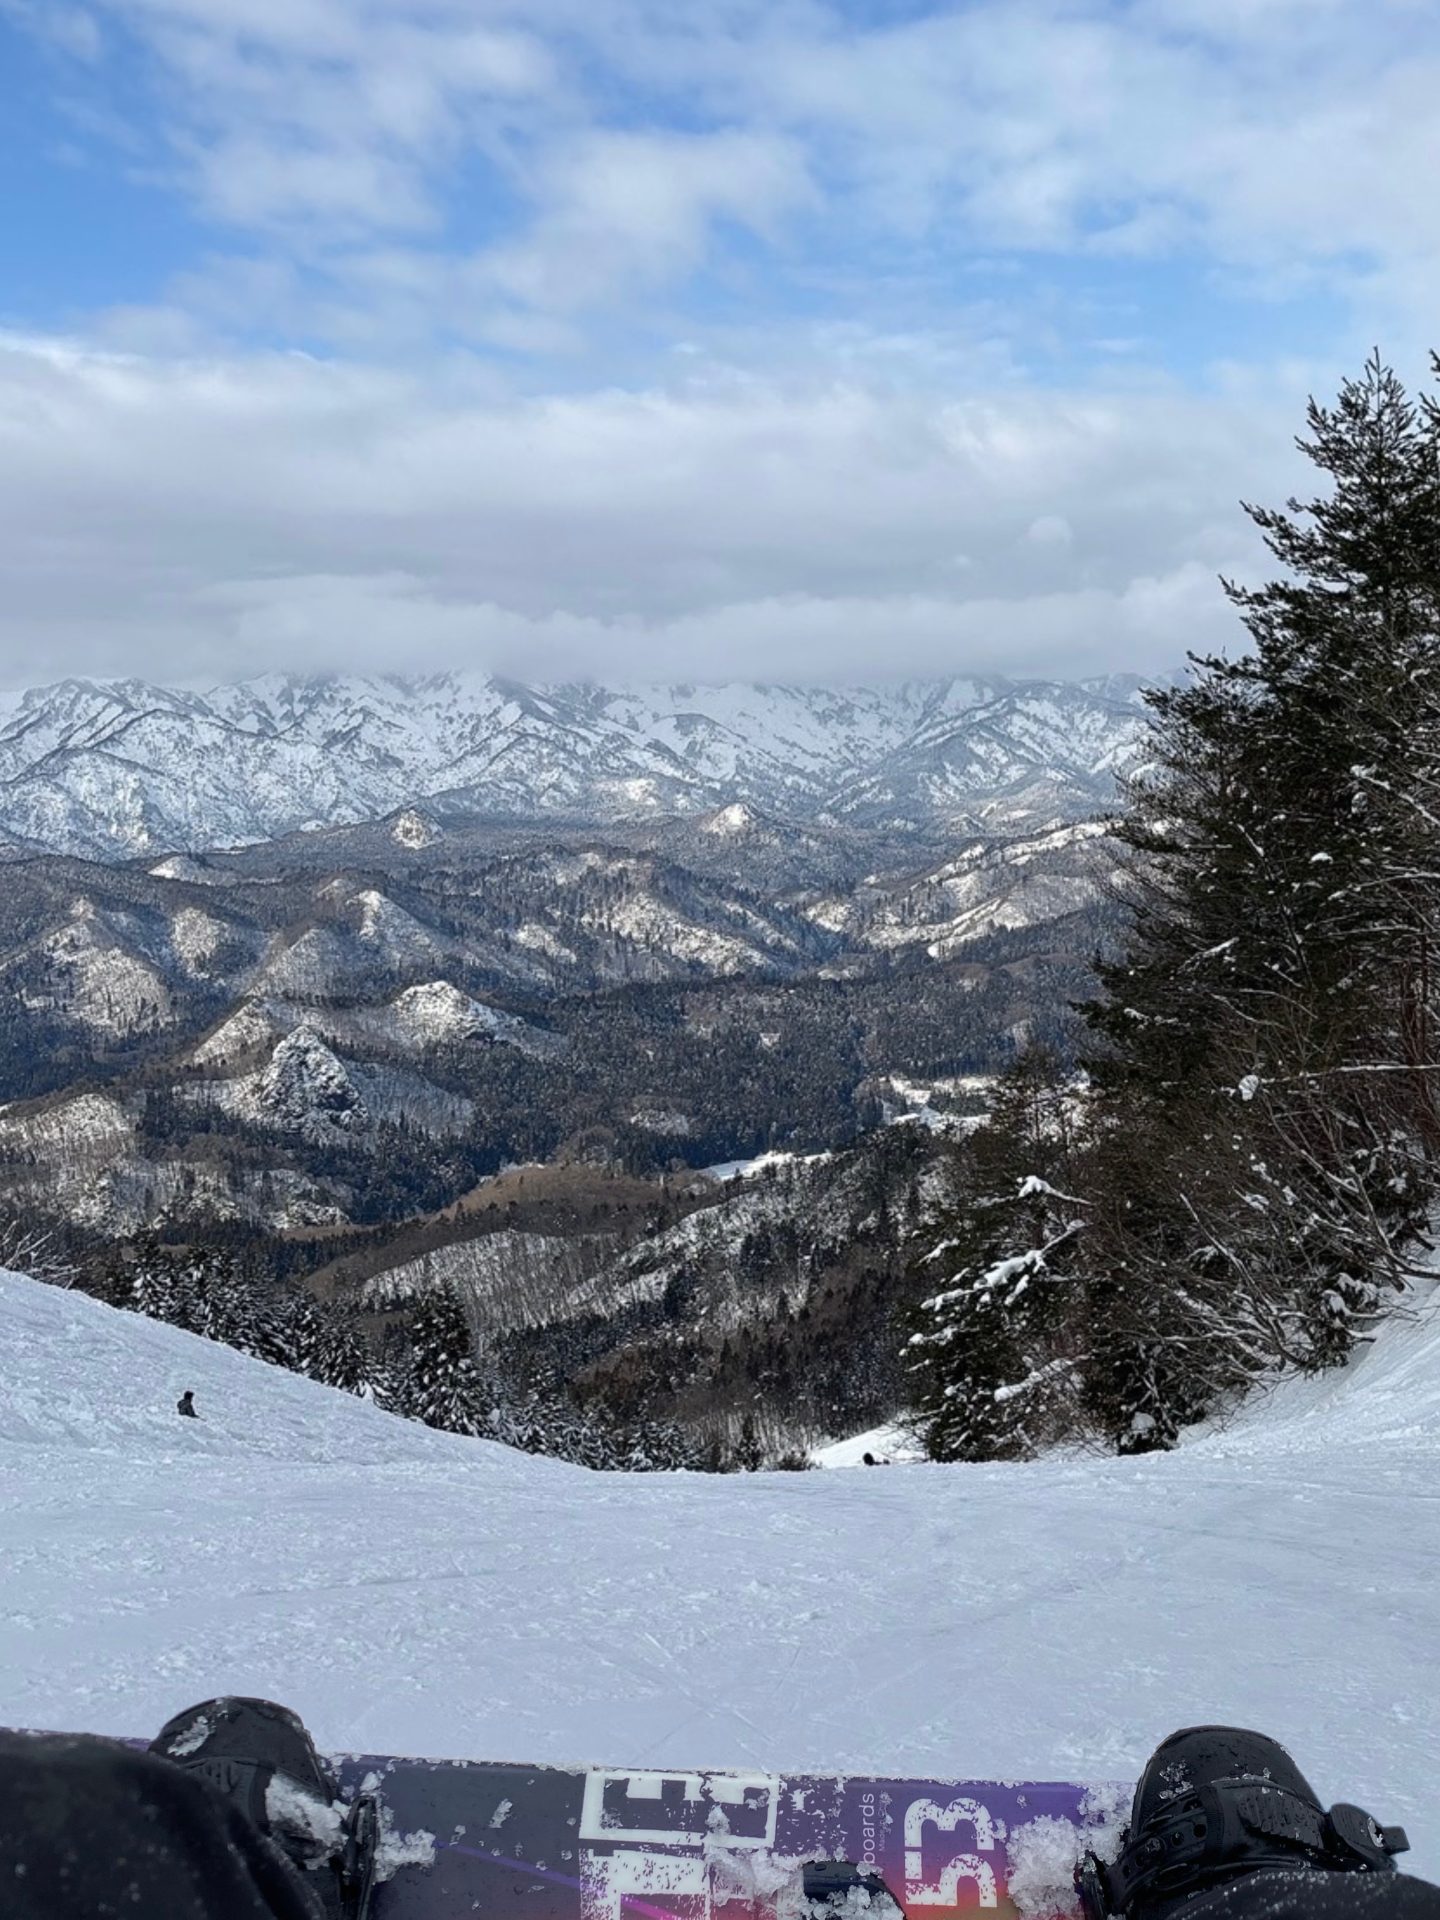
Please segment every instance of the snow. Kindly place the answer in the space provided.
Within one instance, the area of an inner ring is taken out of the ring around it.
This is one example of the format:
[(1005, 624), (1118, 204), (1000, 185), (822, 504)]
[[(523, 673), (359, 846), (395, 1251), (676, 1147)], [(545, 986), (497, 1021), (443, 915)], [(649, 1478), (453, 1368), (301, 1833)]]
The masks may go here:
[(363, 1097), (338, 1057), (327, 1047), (317, 1028), (305, 1023), (277, 1045), (268, 1066), (256, 1077), (260, 1110), (279, 1124), (323, 1135), (333, 1127), (347, 1132), (364, 1113)]
[(208, 973), (216, 956), (228, 941), (235, 939), (237, 930), (226, 923), (194, 907), (184, 907), (174, 914), (170, 940), (178, 960), (189, 973), (203, 975)]
[[(419, 1055), (432, 1046), (470, 1041), (508, 1044), (537, 1055), (564, 1051), (565, 1040), (461, 991), (442, 978), (405, 989), (385, 1005), (327, 1008), (277, 999), (245, 1001), (193, 1049), (189, 1057), (195, 1064), (223, 1067), (246, 1054), (269, 1051), (287, 1034), (292, 1038), (302, 1029), (328, 1046), (351, 1054), (374, 1044)], [(235, 1084), (238, 1109), (254, 1113), (262, 1110), (264, 1082), (256, 1077)], [(223, 1106), (228, 1098), (222, 1091), (215, 1096)], [(432, 1089), (437, 1099), (451, 1099)]]
[(522, 1020), (465, 994), (450, 982), (442, 979), (407, 988), (391, 1002), (388, 1026), (402, 1043), (418, 1049), (432, 1045), (483, 1037), (524, 1046), (527, 1039), (537, 1043), (544, 1040)]
[(724, 838), (742, 835), (750, 831), (756, 824), (756, 817), (750, 809), (743, 804), (737, 802), (716, 811), (701, 822), (701, 831), (715, 837)]
[[(557, 1762), (1123, 1782), (1172, 1727), (1215, 1719), (1262, 1727), (1287, 1742), (1326, 1800), (1349, 1798), (1410, 1827), (1416, 1872), (1440, 1874), (1440, 1819), (1433, 1785), (1440, 1762), (1440, 1499), (1440, 1309), (1425, 1302), (1411, 1323), (1391, 1325), (1345, 1373), (1291, 1382), (1170, 1454), (971, 1467), (909, 1464), (878, 1471), (729, 1476), (596, 1474), (397, 1421), (363, 1402), (78, 1295), (0, 1274), (0, 1723), (145, 1734), (191, 1702), (229, 1690), (275, 1696), (300, 1710), (325, 1748)], [(1052, 1835), (1032, 1834), (1027, 1866), (1038, 1884), (1056, 1871)], [(201, 1418), (178, 1420), (173, 1403), (191, 1386)]]
[(123, 945), (115, 929), (84, 899), (76, 903), (74, 919), (44, 939), (40, 949), (47, 960), (50, 991), (38, 1004), (45, 999), (98, 1032), (119, 1037), (156, 1030), (175, 1021), (176, 1011), (169, 985), (160, 969)]
[(517, 687), (475, 672), (410, 679), (268, 677), (203, 693), (126, 683), (71, 682), (27, 692), (8, 725), (0, 712), (0, 769), (7, 830), (59, 850), (104, 859), (149, 853), (161, 878), (209, 878), (188, 865), (185, 850), (259, 842), (294, 830), (385, 819), (393, 844), (419, 851), (438, 833), (425, 802), (439, 792), (485, 813), (613, 819), (676, 811), (722, 818), (733, 809), (758, 809), (761, 816), (887, 814), (891, 819), (999, 816), (1049, 826), (1057, 812), (1109, 797), (1111, 771), (1129, 758), (1143, 723), (1130, 682), (907, 681), (869, 688), (775, 686)]
[(634, 894), (612, 903), (588, 907), (578, 915), (579, 924), (591, 931), (617, 935), (643, 948), (657, 949), (680, 961), (700, 964), (719, 975), (731, 975), (767, 967), (770, 958), (756, 946), (708, 927), (694, 924), (658, 898)]
[(280, 1030), (272, 1010), (262, 1003), (247, 999), (192, 1051), (189, 1058), (195, 1065), (223, 1065), (243, 1054), (263, 1047), (272, 1048)]
[(322, 1860), (337, 1849), (342, 1842), (343, 1811), (340, 1805), (320, 1800), (283, 1776), (276, 1776), (267, 1783), (265, 1795), (266, 1813), (272, 1825), (284, 1832), (316, 1843), (318, 1858)]
[(199, 863), (186, 856), (175, 856), (161, 861), (148, 869), (152, 877), (189, 882), (197, 880), (204, 870)]
[(781, 1150), (771, 1150), (749, 1158), (716, 1163), (701, 1169), (703, 1173), (720, 1182), (727, 1182), (735, 1178), (746, 1179), (758, 1178), (770, 1171), (792, 1166), (815, 1164), (834, 1157), (826, 1152), (803, 1155)]
[(353, 906), (359, 910), (359, 938), (369, 944), (381, 948), (391, 965), (401, 965), (427, 962), (442, 951), (442, 943), (417, 919), (383, 893), (373, 888), (359, 890), (353, 896)]
[(867, 884), (860, 889), (815, 901), (804, 909), (811, 921), (879, 950), (922, 946), (930, 958), (946, 959), (987, 934), (1033, 926), (1091, 906), (1100, 897), (1108, 843), (1105, 822), (1086, 821), (1019, 838), (997, 839), (990, 834), (973, 839), (943, 865), (916, 876)]
[(516, 929), (512, 937), (517, 944), (539, 951), (568, 964), (573, 964), (576, 959), (575, 952), (544, 926), (534, 922), (523, 924)]
[(390, 829), (391, 837), (398, 845), (413, 851), (422, 850), (434, 844), (440, 837), (440, 831), (428, 817), (417, 809), (409, 808), (404, 810), (392, 821)]
[(886, 1425), (812, 1449), (810, 1458), (814, 1466), (827, 1469), (858, 1468), (866, 1465), (864, 1456), (869, 1452), (879, 1464), (913, 1463), (922, 1457), (916, 1442), (907, 1430), (901, 1427)]
[(1105, 1861), (1114, 1860), (1121, 1850), (1129, 1820), (1131, 1793), (1117, 1782), (1093, 1785), (1080, 1804), (1082, 1827), (1045, 1815), (1011, 1828), (1007, 1844), (1009, 1867), (1008, 1891), (1022, 1920), (1045, 1920), (1079, 1911), (1074, 1885), (1075, 1871), (1088, 1851)]
[(166, 1749), (168, 1754), (177, 1759), (183, 1759), (198, 1751), (214, 1730), (214, 1721), (204, 1713), (199, 1713), (183, 1731), (169, 1740)]
[(694, 1129), (694, 1123), (690, 1115), (682, 1111), (660, 1107), (649, 1106), (637, 1108), (630, 1113), (629, 1124), (644, 1131), (664, 1136), (687, 1137)]

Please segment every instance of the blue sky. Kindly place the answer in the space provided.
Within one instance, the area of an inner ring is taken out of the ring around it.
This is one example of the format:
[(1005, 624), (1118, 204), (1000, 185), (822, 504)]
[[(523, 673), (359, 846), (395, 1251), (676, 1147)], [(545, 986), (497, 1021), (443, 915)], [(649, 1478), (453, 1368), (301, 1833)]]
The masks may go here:
[(16, 589), (0, 622), (0, 678), (26, 681), (45, 668), (200, 680), (290, 665), (462, 664), (603, 675), (1091, 670), (1162, 665), (1231, 631), (1213, 573), (1255, 564), (1237, 498), (1290, 487), (1305, 392), (1327, 392), (1377, 341), (1413, 382), (1424, 380), (1440, 278), (1440, 18), (1427, 0), (763, 0), (0, 0), (0, 559)]

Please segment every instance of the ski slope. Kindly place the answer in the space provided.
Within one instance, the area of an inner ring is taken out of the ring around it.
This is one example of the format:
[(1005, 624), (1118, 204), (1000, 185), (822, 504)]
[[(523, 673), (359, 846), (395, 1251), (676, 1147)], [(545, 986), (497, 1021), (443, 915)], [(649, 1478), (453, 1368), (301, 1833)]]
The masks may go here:
[[(1289, 1743), (1325, 1799), (1351, 1798), (1411, 1827), (1414, 1871), (1440, 1876), (1440, 1317), (1431, 1303), (1338, 1376), (1286, 1383), (1231, 1425), (1164, 1457), (723, 1477), (600, 1475), (427, 1430), (189, 1335), (11, 1275), (0, 1275), (0, 1723), (146, 1734), (183, 1705), (225, 1690), (272, 1695), (301, 1710), (323, 1747), (540, 1761), (1124, 1780), (1174, 1725), (1215, 1718), (1263, 1727)], [(203, 1418), (182, 1422), (173, 1404), (188, 1386)]]

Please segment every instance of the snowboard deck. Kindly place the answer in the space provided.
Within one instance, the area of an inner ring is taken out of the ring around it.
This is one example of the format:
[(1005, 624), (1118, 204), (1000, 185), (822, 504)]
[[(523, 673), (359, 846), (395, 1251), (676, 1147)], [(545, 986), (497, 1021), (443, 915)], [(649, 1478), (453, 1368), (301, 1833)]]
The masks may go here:
[[(771, 1859), (839, 1859), (878, 1874), (909, 1920), (943, 1920), (956, 1915), (1035, 1915), (1033, 1887), (1069, 1841), (1075, 1854), (1121, 1814), (1129, 1789), (1066, 1784), (761, 1774), (717, 1771), (566, 1769), (360, 1755), (334, 1757), (345, 1792), (368, 1785), (382, 1798), (387, 1836), (425, 1831), (435, 1839), (433, 1865), (402, 1865), (375, 1891), (374, 1920), (454, 1920), (477, 1913), (489, 1920), (775, 1920), (776, 1907), (757, 1888)], [(1017, 1906), (1010, 1887), (1018, 1865), (1021, 1871), (1024, 1906)], [(1068, 1889), (1047, 1911), (1071, 1911)]]

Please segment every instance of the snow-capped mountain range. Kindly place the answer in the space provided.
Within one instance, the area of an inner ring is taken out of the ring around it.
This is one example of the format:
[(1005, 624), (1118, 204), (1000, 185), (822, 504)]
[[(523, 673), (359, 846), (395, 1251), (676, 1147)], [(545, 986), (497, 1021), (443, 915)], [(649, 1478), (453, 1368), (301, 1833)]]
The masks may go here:
[(622, 689), (583, 684), (542, 688), (475, 673), (417, 679), (270, 677), (200, 693), (139, 683), (75, 681), (0, 695), (0, 835), (14, 851), (57, 851), (108, 860), (263, 841), (293, 832), (394, 816), (397, 838), (422, 842), (436, 820), (570, 821), (593, 825), (715, 813), (722, 831), (726, 807), (756, 807), (784, 819), (890, 830), (1003, 831), (1103, 807), (1143, 725), (1138, 680), (1123, 675), (1072, 683), (961, 679), (859, 688), (721, 685)]

